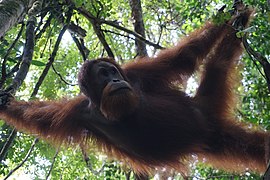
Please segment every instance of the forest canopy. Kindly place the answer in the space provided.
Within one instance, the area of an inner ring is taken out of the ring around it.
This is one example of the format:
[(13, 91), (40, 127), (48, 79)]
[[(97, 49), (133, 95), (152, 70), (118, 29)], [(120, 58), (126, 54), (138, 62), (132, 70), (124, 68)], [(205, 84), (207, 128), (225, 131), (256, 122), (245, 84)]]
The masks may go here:
[[(58, 1), (42, 0), (1, 0), (0, 5), (0, 58), (1, 62), (0, 71), (0, 88), (13, 93), (17, 99), (27, 101), (36, 99), (43, 100), (53, 100), (65, 97), (69, 98), (77, 96), (80, 92), (77, 82), (78, 71), (85, 60), (103, 57), (112, 57), (120, 64), (124, 64), (139, 56), (155, 56), (161, 49), (172, 46), (180, 39), (201, 26), (209, 20), (222, 21), (217, 15), (218, 11), (226, 5), (224, 12), (228, 12), (233, 5), (234, 1), (211, 0), (200, 1), (172, 0), (155, 0), (151, 1), (141, 0), (88, 0), (62, 0)], [(93, 147), (88, 150), (79, 147), (53, 146), (48, 143), (33, 136), (18, 131), (0, 120), (0, 178), (51, 179), (128, 179), (132, 178), (143, 179), (151, 178), (162, 179), (170, 178), (175, 179), (184, 178), (177, 172), (169, 169), (157, 170), (155, 177), (141, 177), (120, 162), (114, 161), (99, 152)], [(255, 16), (249, 28), (238, 35), (245, 36), (248, 47), (240, 62), (242, 79), (237, 88), (239, 99), (238, 109), (236, 114), (241, 121), (258, 125), (265, 130), (269, 130), (270, 120), (269, 78), (270, 74), (268, 62), (270, 55), (270, 23), (270, 2), (265, 0), (259, 1), (246, 0), (244, 3), (256, 9)], [(225, 172), (195, 161), (191, 166), (190, 178), (204, 179), (209, 178), (226, 179), (230, 178), (249, 179), (256, 179), (262, 176), (248, 172), (241, 174), (233, 174)], [(186, 92), (192, 95), (197, 86), (195, 74), (184, 87)]]

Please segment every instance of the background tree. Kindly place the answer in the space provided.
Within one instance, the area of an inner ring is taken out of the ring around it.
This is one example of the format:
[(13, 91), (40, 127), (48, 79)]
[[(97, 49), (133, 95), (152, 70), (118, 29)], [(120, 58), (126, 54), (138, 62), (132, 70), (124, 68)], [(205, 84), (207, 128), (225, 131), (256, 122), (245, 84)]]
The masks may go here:
[[(0, 88), (16, 93), (16, 98), (26, 100), (38, 98), (43, 99), (55, 99), (65, 96), (70, 97), (75, 96), (80, 92), (77, 83), (77, 73), (79, 68), (84, 60), (105, 56), (114, 57), (117, 62), (124, 63), (137, 56), (151, 56), (164, 47), (170, 46), (183, 36), (204, 24), (211, 17), (225, 4), (231, 8), (234, 1), (212, 0), (199, 1), (159, 0), (148, 1), (144, 0), (91, 0), (87, 1), (81, 0), (62, 0), (58, 1), (42, 0), (1, 0), (0, 5), (0, 58), (1, 62), (0, 73)], [(129, 168), (116, 161), (112, 161), (102, 154), (96, 151), (94, 147), (89, 150), (79, 148), (53, 147), (45, 142), (23, 133), (19, 132), (0, 121), (0, 178), (17, 177), (32, 179), (132, 179), (143, 179), (154, 178), (135, 175)], [(238, 88), (238, 93), (242, 102), (237, 113), (241, 120), (257, 124), (269, 131), (270, 119), (269, 115), (270, 103), (267, 76), (264, 69), (256, 58), (252, 59), (245, 55), (241, 61), (243, 79)], [(270, 44), (269, 23), (270, 17), (269, 4), (266, 0), (256, 1), (246, 0), (245, 3), (256, 7), (256, 16), (252, 24), (253, 28), (249, 29), (247, 38), (251, 48), (268, 59), (270, 54)], [(226, 179), (231, 178), (251, 179), (259, 178), (259, 175), (253, 174), (248, 171), (244, 174), (229, 174), (196, 162), (191, 164), (192, 170), (190, 176), (200, 179), (211, 178)], [(156, 177), (162, 179), (170, 177), (177, 179), (182, 179), (179, 173), (167, 168), (166, 170), (157, 170)], [(194, 77), (188, 81), (187, 92), (192, 93), (195, 86)]]

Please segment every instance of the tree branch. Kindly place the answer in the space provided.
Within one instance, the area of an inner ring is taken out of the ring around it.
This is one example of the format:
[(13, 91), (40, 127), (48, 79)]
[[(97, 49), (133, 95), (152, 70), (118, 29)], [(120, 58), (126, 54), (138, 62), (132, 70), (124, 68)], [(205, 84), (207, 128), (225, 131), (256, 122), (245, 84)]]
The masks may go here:
[(34, 149), (35, 146), (38, 142), (39, 141), (38, 138), (35, 138), (35, 139), (32, 144), (28, 152), (22, 162), (12, 170), (8, 173), (8, 175), (3, 179), (5, 180), (7, 179), (17, 170), (25, 163), (31, 154)]
[[(22, 58), (22, 62), (18, 72), (17, 73), (11, 84), (5, 91), (9, 92), (13, 94), (14, 94), (19, 87), (20, 87), (26, 76), (29, 70), (29, 66), (30, 66), (32, 60), (35, 42), (35, 32), (34, 32), (36, 24), (36, 15), (35, 13), (39, 6), (38, 2), (36, 5), (31, 8), (33, 8), (31, 12), (29, 12), (29, 18), (27, 22), (26, 33), (26, 40)], [(9, 148), (14, 140), (17, 132), (14, 128), (10, 135), (8, 140), (5, 143), (5, 144), (1, 150), (1, 158), (5, 157), (2, 155), (2, 151), (4, 154)]]
[(94, 170), (90, 161), (89, 157), (87, 153), (84, 149), (84, 148), (81, 147), (81, 150), (85, 161), (87, 166), (91, 172), (92, 174), (97, 175), (98, 175), (103, 172), (106, 164), (106, 161), (104, 160), (100, 169), (98, 170)]
[(56, 151), (51, 164), (49, 171), (47, 174), (45, 179), (48, 180), (53, 168), (57, 157), (59, 153), (59, 149), (60, 149), (59, 147)]
[(50, 25), (53, 18), (53, 15), (50, 15), (46, 21), (46, 22), (42, 28), (36, 35), (36, 40), (39, 39), (46, 30)]
[(1, 90), (4, 83), (5, 82), (7, 77), (6, 66), (7, 59), (11, 51), (14, 47), (18, 41), (22, 34), (23, 30), (25, 26), (25, 25), (26, 24), (22, 23), (20, 30), (17, 36), (7, 51), (4, 57), (2, 64), (2, 74), (0, 82), (0, 88)]
[(141, 41), (144, 42), (149, 45), (152, 46), (157, 49), (164, 49), (164, 47), (163, 47), (158, 44), (156, 44), (152, 42), (147, 40), (139, 34), (133, 31), (119, 25), (118, 24), (117, 22), (113, 21), (109, 21), (101, 19), (99, 19), (95, 17), (91, 14), (85, 9), (82, 7), (78, 7), (80, 8), (76, 8), (77, 11), (89, 20), (93, 19), (101, 25), (104, 24), (111, 26), (115, 28), (123, 31), (129, 34), (131, 34), (133, 35)]
[(84, 61), (86, 61), (88, 56), (90, 52), (90, 50), (86, 48), (83, 42), (83, 40), (82, 38), (80, 43), (80, 40), (73, 34), (71, 34), (72, 38), (75, 43), (77, 47), (80, 52), (80, 53), (82, 56)]
[(0, 161), (1, 163), (3, 159), (4, 160), (8, 151), (9, 147), (11, 147), (12, 144), (14, 139), (15, 139), (16, 135), (17, 132), (15, 128), (13, 128), (10, 134), (9, 135), (9, 136), (5, 143), (1, 149), (0, 156)]
[(110, 33), (120, 36), (130, 39), (135, 40), (135, 38), (128, 36), (130, 35), (125, 35), (120, 33), (109, 30), (105, 29), (102, 29), (102, 31), (106, 33)]
[(34, 32), (36, 23), (36, 19), (35, 16), (30, 16), (28, 22), (27, 21), (26, 36), (26, 40), (23, 53), (22, 62), (19, 70), (16, 75), (11, 84), (6, 90), (7, 91), (13, 94), (14, 94), (16, 90), (20, 87), (26, 76), (29, 70), (30, 65), (33, 57), (33, 54), (35, 42), (35, 36)]
[(270, 64), (267, 59), (258, 52), (257, 52), (248, 44), (247, 39), (247, 34), (245, 34), (242, 39), (243, 39), (243, 43), (246, 50), (249, 55), (255, 64), (257, 62), (254, 60), (257, 60), (260, 64), (262, 67), (264, 71), (264, 73), (263, 77), (266, 79), (269, 92), (270, 92)]
[(52, 68), (53, 70), (60, 78), (65, 84), (72, 86), (76, 86), (78, 84), (72, 84), (66, 81), (59, 72), (58, 73), (54, 66), (52, 63)]
[(18, 71), (22, 60), (22, 56), (21, 55), (18, 59), (18, 63), (17, 61), (16, 65), (14, 65), (10, 71), (10, 72), (7, 73), (7, 77), (11, 77), (14, 73)]
[[(67, 25), (63, 26), (63, 27), (59, 34), (57, 39), (52, 53), (47, 64), (42, 73), (40, 77), (39, 78), (38, 82), (37, 82), (31, 95), (31, 97), (37, 96), (36, 95), (47, 74), (54, 61), (58, 50), (60, 45), (60, 43), (65, 32), (67, 30), (68, 24), (70, 21), (72, 14), (70, 11), (68, 14), (67, 23), (68, 21)], [(69, 10), (72, 11), (72, 9)]]
[[(129, 2), (131, 9), (132, 13), (132, 17), (134, 21), (134, 24), (133, 22), (135, 32), (139, 34), (145, 39), (145, 29), (143, 19), (141, 3), (141, 0), (129, 0)], [(141, 41), (137, 38), (135, 40), (136, 51), (139, 57), (140, 56), (148, 56), (147, 49), (146, 51), (146, 46), (145, 42)]]
[(97, 21), (95, 20), (97, 19), (89, 19), (89, 20), (91, 23), (95, 32), (99, 39), (106, 51), (108, 55), (108, 56), (114, 58), (114, 55), (110, 47), (105, 38), (105, 36), (101, 30), (101, 24)]

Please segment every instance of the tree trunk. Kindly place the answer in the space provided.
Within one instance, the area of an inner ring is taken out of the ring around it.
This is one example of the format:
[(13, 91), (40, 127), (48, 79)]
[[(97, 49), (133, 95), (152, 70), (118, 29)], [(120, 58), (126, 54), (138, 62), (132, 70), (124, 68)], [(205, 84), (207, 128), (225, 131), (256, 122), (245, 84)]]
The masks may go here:
[(2, 0), (0, 4), (0, 20), (1, 18), (0, 25), (0, 38), (12, 27), (17, 23), (23, 20), (25, 15), (30, 7), (32, 7), (34, 0)]

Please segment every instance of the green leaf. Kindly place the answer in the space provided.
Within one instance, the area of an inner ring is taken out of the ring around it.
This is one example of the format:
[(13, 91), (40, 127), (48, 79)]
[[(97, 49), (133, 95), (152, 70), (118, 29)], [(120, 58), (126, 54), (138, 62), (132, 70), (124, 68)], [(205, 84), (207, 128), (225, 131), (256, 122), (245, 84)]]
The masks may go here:
[(32, 60), (32, 65), (39, 66), (45, 66), (46, 64), (40, 61), (34, 60)]
[(236, 33), (237, 38), (242, 38), (244, 34), (244, 32), (242, 31)]

